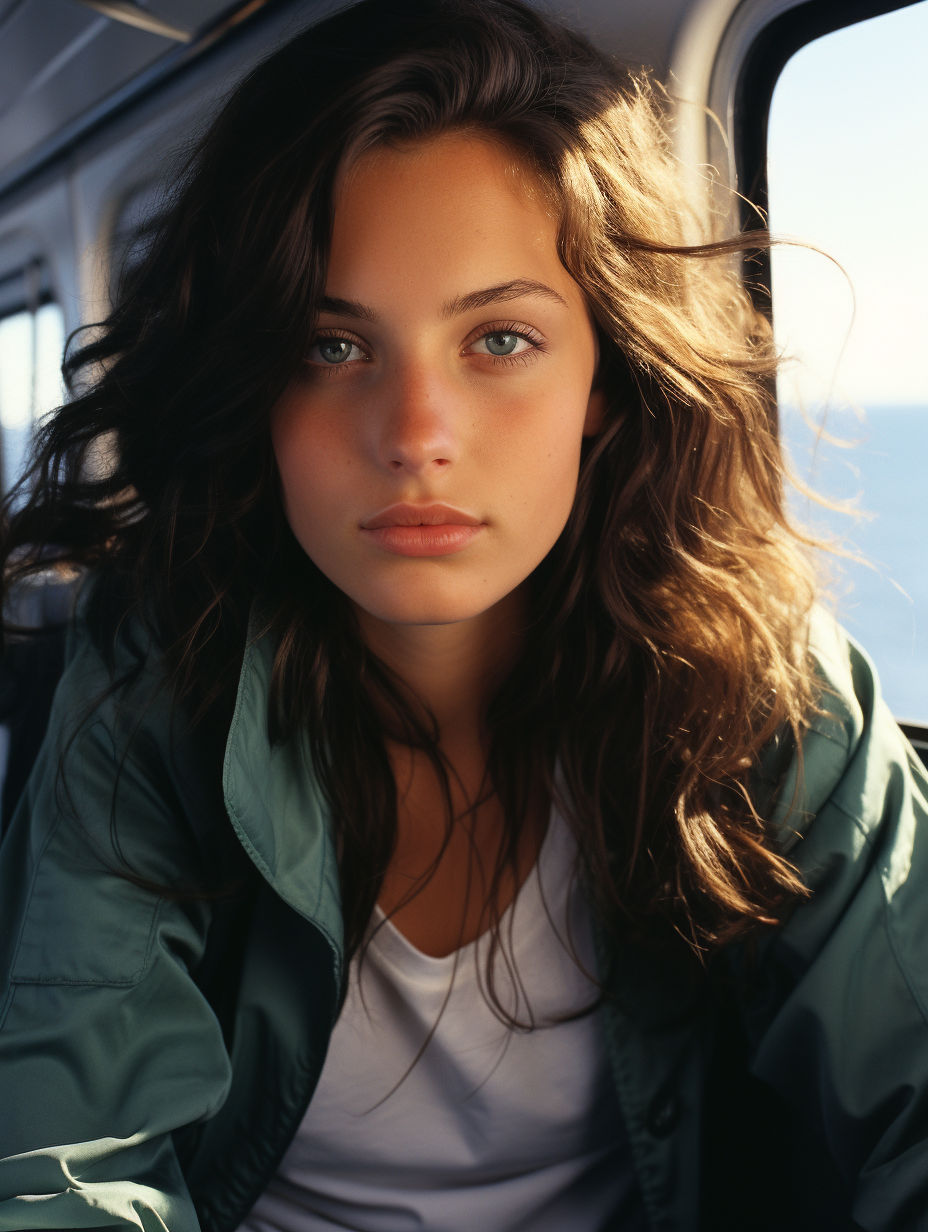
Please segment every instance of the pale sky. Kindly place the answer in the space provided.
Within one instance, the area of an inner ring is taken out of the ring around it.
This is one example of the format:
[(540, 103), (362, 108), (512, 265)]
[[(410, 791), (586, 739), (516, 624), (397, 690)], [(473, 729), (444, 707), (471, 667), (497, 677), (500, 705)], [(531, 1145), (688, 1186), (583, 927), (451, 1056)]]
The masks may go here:
[[(0, 320), (0, 418), (5, 428), (24, 429), (30, 426), (33, 415), (33, 395), (35, 399), (35, 415), (40, 415), (57, 406), (64, 397), (60, 368), (64, 343), (64, 326), (61, 312), (57, 304), (47, 304), (38, 310), (35, 320), (36, 335), (33, 339), (33, 320), (26, 311)], [(37, 361), (35, 391), (32, 384), (32, 367), (33, 353)]]
[(783, 375), (780, 399), (793, 401), (799, 391), (808, 407), (820, 402), (831, 386), (835, 398), (866, 407), (895, 404), (928, 404), (928, 0), (833, 33), (802, 48), (786, 66), (774, 92), (769, 129), (769, 181), (770, 227), (776, 235), (791, 235), (816, 244), (843, 265), (848, 278), (824, 257), (808, 251), (781, 249), (773, 257), (773, 295), (777, 342), (804, 361), (802, 371)]

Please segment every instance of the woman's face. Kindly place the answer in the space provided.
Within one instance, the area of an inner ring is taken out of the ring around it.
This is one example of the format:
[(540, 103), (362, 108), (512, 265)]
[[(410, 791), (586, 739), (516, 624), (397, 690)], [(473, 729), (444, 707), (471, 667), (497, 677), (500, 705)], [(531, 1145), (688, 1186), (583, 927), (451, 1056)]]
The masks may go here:
[(379, 151), (362, 159), (337, 192), (325, 304), (301, 374), (273, 411), (272, 436), (289, 524), (309, 557), (354, 603), (379, 620), (407, 625), (463, 621), (484, 612), (513, 591), (548, 553), (565, 525), (576, 492), (582, 436), (598, 430), (603, 396), (592, 388), (597, 360), (595, 333), (582, 293), (557, 258), (555, 218), (508, 153), (473, 136), (454, 134), (406, 149)]

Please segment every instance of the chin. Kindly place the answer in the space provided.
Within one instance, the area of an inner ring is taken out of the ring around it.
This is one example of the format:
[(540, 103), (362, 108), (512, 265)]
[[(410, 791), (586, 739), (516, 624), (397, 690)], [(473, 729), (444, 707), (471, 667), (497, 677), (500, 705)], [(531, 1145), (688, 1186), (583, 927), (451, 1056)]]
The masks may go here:
[(351, 596), (356, 603), (376, 619), (393, 624), (422, 625), (437, 625), (461, 622), (481, 615), (503, 596), (485, 593), (482, 588), (447, 587), (433, 585), (411, 586)]

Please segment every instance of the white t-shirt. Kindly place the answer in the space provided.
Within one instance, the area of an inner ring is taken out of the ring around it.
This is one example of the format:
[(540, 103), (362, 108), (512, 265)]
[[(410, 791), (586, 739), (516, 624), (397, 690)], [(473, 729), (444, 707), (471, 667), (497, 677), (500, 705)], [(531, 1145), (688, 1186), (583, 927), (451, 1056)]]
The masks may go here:
[(487, 935), (445, 958), (421, 954), (381, 913), (360, 971), (353, 965), (346, 1002), (333, 1032), (320, 1080), (306, 1115), (273, 1180), (242, 1226), (242, 1232), (424, 1232), (601, 1232), (606, 1222), (617, 1232), (643, 1232), (646, 1224), (605, 1052), (599, 1011), (565, 1023), (551, 1020), (593, 1004), (598, 991), (587, 973), (595, 970), (589, 913), (575, 884), (576, 843), (566, 824), (554, 810), (538, 861), (502, 922), (521, 991), (516, 993), (502, 957), (495, 962), (501, 999), (525, 1023), (530, 1013), (538, 1029), (512, 1031), (492, 1013), (483, 994)]

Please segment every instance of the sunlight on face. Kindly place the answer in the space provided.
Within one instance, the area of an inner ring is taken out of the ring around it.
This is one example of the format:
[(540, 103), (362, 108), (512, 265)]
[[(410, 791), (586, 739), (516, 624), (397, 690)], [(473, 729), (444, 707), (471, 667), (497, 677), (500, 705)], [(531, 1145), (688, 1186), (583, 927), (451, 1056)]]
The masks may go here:
[(582, 437), (600, 426), (602, 394), (591, 391), (597, 357), (595, 333), (580, 289), (560, 263), (556, 249), (557, 222), (539, 196), (524, 188), (508, 153), (475, 137), (455, 134), (400, 151), (384, 150), (365, 157), (344, 182), (337, 197), (325, 302), (302, 375), (281, 400), (272, 415), (272, 436), (289, 524), (309, 557), (353, 602), (376, 619), (400, 624), (439, 624), (475, 618), (511, 593), (548, 553), (566, 523), (576, 492)]

